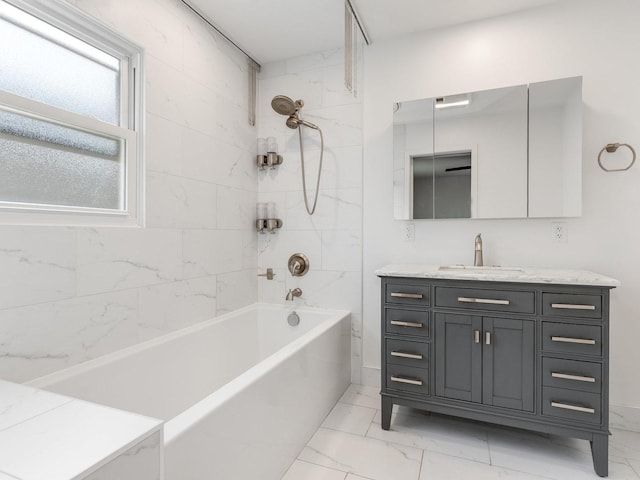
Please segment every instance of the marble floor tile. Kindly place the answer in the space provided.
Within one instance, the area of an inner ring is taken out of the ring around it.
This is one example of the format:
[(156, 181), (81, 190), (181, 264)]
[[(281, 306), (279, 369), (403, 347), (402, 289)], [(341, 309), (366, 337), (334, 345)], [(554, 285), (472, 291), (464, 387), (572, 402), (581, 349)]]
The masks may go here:
[(376, 413), (376, 410), (372, 408), (338, 402), (322, 424), (323, 427), (357, 435), (364, 436), (367, 432)]
[(626, 458), (640, 461), (640, 433), (631, 431), (615, 429), (611, 429), (612, 436), (611, 434), (609, 441), (609, 454)]
[(355, 435), (327, 429), (320, 427), (298, 457), (300, 460), (365, 477), (372, 480), (417, 480), (421, 464), (422, 450)]
[(371, 408), (379, 409), (381, 405), (380, 402), (379, 388), (365, 386), (353, 384), (351, 384), (340, 400), (340, 402), (354, 405), (358, 405)]
[(370, 479), (356, 475), (350, 474), (348, 474), (345, 480), (370, 480)]
[[(492, 465), (557, 480), (598, 478), (593, 469), (592, 457), (590, 453), (552, 441), (549, 437), (524, 431), (490, 430), (488, 434), (491, 459)], [(638, 477), (624, 458), (609, 455), (609, 479), (621, 479), (638, 480)]]
[(344, 480), (346, 473), (344, 472), (317, 465), (297, 460), (291, 465), (291, 466), (281, 480)]
[[(368, 437), (445, 454), (489, 464), (490, 460), (486, 429), (480, 424), (440, 415), (430, 415), (414, 410), (404, 410), (398, 411), (392, 421), (390, 430), (386, 431), (382, 429), (380, 423), (373, 423), (367, 434)], [(377, 422), (381, 421), (378, 415)]]
[(628, 459), (628, 461), (630, 465), (638, 476), (640, 477), (640, 460)]
[(482, 480), (492, 480), (496, 479), (505, 480), (542, 480), (544, 477), (537, 476), (473, 461), (461, 458), (454, 457), (435, 452), (425, 451), (423, 457), (421, 472), (419, 480), (461, 480), (465, 479)]

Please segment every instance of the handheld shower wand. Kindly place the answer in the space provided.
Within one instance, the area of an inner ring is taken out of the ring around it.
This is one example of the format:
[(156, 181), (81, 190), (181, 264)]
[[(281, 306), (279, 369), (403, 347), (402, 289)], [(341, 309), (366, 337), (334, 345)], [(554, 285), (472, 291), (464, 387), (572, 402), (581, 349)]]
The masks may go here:
[[(271, 106), (278, 113), (282, 115), (288, 116), (286, 123), (287, 127), (298, 130), (300, 146), (302, 178), (305, 207), (309, 215), (313, 215), (316, 208), (319, 192), (319, 188), (323, 156), (323, 134), (321, 129), (316, 125), (299, 118), (299, 110), (304, 106), (304, 102), (301, 100), (294, 101), (289, 97), (282, 95), (277, 95), (272, 99)], [(315, 195), (312, 207), (310, 209), (307, 192), (304, 155), (303, 140), (300, 125), (319, 131), (321, 150), (317, 178)]]

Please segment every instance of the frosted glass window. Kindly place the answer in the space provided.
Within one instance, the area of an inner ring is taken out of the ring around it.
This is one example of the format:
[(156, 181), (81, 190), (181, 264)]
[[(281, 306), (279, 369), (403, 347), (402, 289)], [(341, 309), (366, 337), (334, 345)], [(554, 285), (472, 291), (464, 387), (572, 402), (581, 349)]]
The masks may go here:
[(119, 106), (120, 60), (2, 1), (0, 5), (0, 45), (14, 45), (20, 48), (4, 48), (0, 57), (0, 89), (57, 107), (96, 118), (115, 125), (119, 124), (120, 110)]
[(124, 191), (124, 163), (122, 159), (121, 140), (90, 133), (9, 112), (0, 111), (0, 201), (20, 204), (49, 205), (122, 210), (125, 204)]
[(142, 81), (139, 73), (142, 51), (135, 45), (61, 0), (0, 0), (0, 44), (4, 46), (0, 55), (0, 223), (33, 223), (121, 225), (142, 225), (140, 206), (142, 180), (140, 128), (142, 119)]

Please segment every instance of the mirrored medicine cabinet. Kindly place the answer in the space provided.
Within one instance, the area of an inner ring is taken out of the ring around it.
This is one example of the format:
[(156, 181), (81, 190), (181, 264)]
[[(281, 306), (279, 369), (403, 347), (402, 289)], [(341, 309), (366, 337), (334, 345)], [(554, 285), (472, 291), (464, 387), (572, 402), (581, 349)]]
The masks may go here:
[(581, 215), (582, 155), (582, 76), (488, 90), (395, 103), (393, 116), (394, 214), (396, 219), (511, 218), (577, 217)]

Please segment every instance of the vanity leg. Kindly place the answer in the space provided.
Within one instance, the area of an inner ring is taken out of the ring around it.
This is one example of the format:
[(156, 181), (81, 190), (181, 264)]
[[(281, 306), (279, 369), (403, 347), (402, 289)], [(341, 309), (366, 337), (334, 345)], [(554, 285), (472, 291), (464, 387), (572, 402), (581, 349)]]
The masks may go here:
[(601, 477), (608, 477), (608, 434), (594, 434), (591, 444), (592, 455), (595, 472)]
[(381, 395), (381, 401), (382, 399), (381, 408), (381, 425), (383, 430), (389, 430), (390, 428), (391, 417), (393, 406), (392, 398), (385, 395)]

